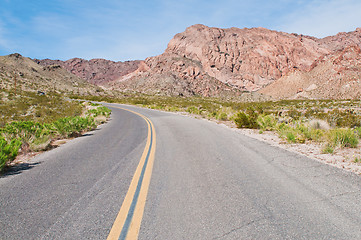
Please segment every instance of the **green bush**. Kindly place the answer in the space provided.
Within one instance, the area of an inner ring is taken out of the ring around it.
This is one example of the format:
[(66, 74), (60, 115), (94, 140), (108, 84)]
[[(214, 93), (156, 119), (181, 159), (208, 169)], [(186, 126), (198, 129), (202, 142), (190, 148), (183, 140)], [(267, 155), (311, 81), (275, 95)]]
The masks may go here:
[(90, 117), (65, 117), (67, 118), (63, 118), (59, 119), (53, 123), (54, 129), (57, 134), (61, 137), (67, 137), (79, 135), (82, 131), (90, 130), (96, 127), (95, 123), (94, 118)]
[(294, 127), (284, 123), (277, 125), (277, 131), (279, 135), (279, 137), (285, 139), (289, 142), (294, 143), (305, 143), (306, 139), (306, 138), (304, 134), (298, 127), (299, 126)]
[(246, 128), (255, 129), (259, 128), (259, 127), (256, 121), (255, 116), (251, 117), (247, 114), (243, 112), (239, 112), (234, 119), (234, 121), (237, 127), (240, 128)]
[(202, 111), (200, 110), (202, 109), (198, 109), (200, 108), (193, 106), (189, 106), (191, 107), (188, 107), (186, 111), (191, 114), (195, 114), (200, 115)]
[(334, 153), (334, 147), (329, 145), (330, 144), (326, 144), (322, 150), (322, 153), (326, 154), (330, 154)]
[(296, 137), (294, 132), (290, 131), (286, 132), (286, 137), (288, 142), (290, 142), (295, 143), (296, 141)]
[(341, 148), (344, 147), (356, 148), (358, 144), (359, 140), (358, 139), (358, 135), (351, 129), (333, 129), (328, 132), (327, 140), (328, 142), (331, 146), (340, 146)]
[(218, 114), (217, 117), (218, 120), (224, 121), (228, 120), (228, 115), (226, 113), (222, 112)]
[(3, 169), (7, 162), (14, 160), (18, 154), (19, 149), (21, 145), (21, 141), (18, 139), (13, 139), (9, 142), (8, 142), (2, 137), (0, 137), (0, 171)]
[(263, 130), (270, 131), (275, 130), (276, 127), (278, 122), (275, 116), (273, 115), (259, 115), (257, 119), (257, 122), (261, 129)]
[(104, 106), (100, 106), (95, 109), (92, 109), (88, 110), (88, 114), (92, 116), (93, 117), (102, 116), (109, 117), (111, 112), (112, 111), (108, 108)]

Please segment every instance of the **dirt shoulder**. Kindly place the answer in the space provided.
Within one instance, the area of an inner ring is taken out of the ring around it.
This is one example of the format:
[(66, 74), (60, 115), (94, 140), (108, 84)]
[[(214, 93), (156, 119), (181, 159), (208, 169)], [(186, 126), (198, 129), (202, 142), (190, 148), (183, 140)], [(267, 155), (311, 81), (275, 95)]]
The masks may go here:
[(308, 157), (317, 161), (352, 172), (357, 174), (361, 174), (361, 160), (359, 162), (355, 162), (355, 158), (361, 159), (361, 150), (360, 147), (356, 148), (336, 148), (333, 154), (328, 154), (322, 153), (322, 144), (313, 142), (307, 142), (303, 144), (297, 144), (299, 143), (292, 144), (279, 137), (276, 132), (266, 131), (260, 134), (258, 129), (241, 129), (237, 128), (233, 122), (227, 121), (209, 120), (202, 118), (198, 115), (194, 115), (186, 113), (177, 113), (183, 115), (184, 115), (217, 123), (225, 127), (233, 129), (233, 130), (252, 138), (265, 142), (273, 146), (279, 147), (285, 149), (289, 151), (295, 152)]
[(326, 154), (322, 153), (322, 145), (316, 143), (310, 142), (303, 144), (292, 144), (288, 143), (284, 140), (278, 137), (276, 133), (272, 132), (265, 132), (260, 134), (258, 130), (248, 129), (236, 129), (243, 134), (261, 141), (267, 142), (271, 145), (286, 149), (290, 151), (299, 153), (320, 162), (334, 166), (357, 174), (361, 174), (361, 162), (356, 163), (355, 160), (356, 157), (360, 158), (361, 154), (360, 148), (342, 148), (337, 149), (333, 154)]

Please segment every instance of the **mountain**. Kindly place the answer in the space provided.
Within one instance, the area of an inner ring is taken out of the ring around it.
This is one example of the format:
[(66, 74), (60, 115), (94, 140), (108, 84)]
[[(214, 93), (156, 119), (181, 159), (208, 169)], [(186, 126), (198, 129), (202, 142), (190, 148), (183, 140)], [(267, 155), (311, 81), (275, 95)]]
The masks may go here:
[(361, 98), (361, 51), (360, 47), (356, 45), (352, 45), (345, 48), (334, 53), (323, 56), (314, 62), (310, 71), (295, 71), (287, 75), (282, 77), (272, 84), (259, 91), (260, 93), (268, 95), (278, 99), (350, 99)]
[(95, 59), (87, 60), (79, 58), (74, 58), (66, 61), (45, 59), (41, 60), (37, 59), (34, 59), (35, 62), (39, 64), (44, 66), (57, 65), (64, 67), (63, 68), (77, 76), (82, 78), (93, 84), (103, 86), (107, 84), (108, 82), (130, 73), (136, 70), (139, 66), (140, 61), (134, 61), (116, 62), (108, 60), (102, 59)]
[(83, 79), (74, 75), (63, 69), (60, 65), (42, 66), (36, 63), (29, 58), (24, 57), (17, 53), (4, 56), (0, 56), (0, 77), (1, 81), (0, 85), (0, 89), (8, 89), (8, 90), (16, 88), (17, 91), (21, 90), (32, 91), (40, 91), (42, 92), (55, 91), (59, 93), (65, 93), (90, 94), (94, 95), (101, 91), (100, 89), (94, 85), (90, 84)]
[[(126, 88), (134, 84), (134, 88), (147, 88), (151, 85), (160, 85), (159, 81), (165, 80), (182, 89), (182, 84), (192, 87), (196, 93), (203, 95), (214, 95), (217, 85), (222, 89), (234, 89), (244, 91), (253, 91), (258, 90), (273, 82), (294, 69), (305, 71), (310, 68), (314, 60), (330, 52), (326, 47), (320, 45), (315, 38), (305, 36), (274, 31), (262, 28), (243, 29), (233, 28), (227, 29), (213, 28), (202, 25), (195, 25), (188, 28), (182, 33), (177, 34), (169, 43), (164, 53), (158, 56), (146, 59), (141, 70), (120, 78), (114, 82), (114, 86)], [(214, 91), (204, 91), (202, 84), (209, 86)]]
[[(309, 36), (281, 32), (260, 28), (243, 29), (233, 28), (225, 29), (210, 27), (198, 24), (188, 27), (185, 31), (174, 36), (164, 53), (158, 56), (148, 58), (140, 64), (138, 70), (109, 83), (114, 89), (140, 91), (150, 93), (161, 93), (169, 95), (187, 95), (219, 96), (239, 91), (256, 92), (276, 98), (283, 98), (294, 97), (297, 91), (302, 92), (312, 89), (313, 94), (300, 94), (305, 98), (346, 98), (352, 96), (358, 96), (358, 84), (349, 90), (331, 91), (331, 87), (338, 86), (343, 89), (359, 75), (358, 60), (358, 49), (361, 45), (361, 29), (359, 28), (352, 32), (339, 34), (320, 39)], [(293, 84), (291, 79), (298, 78), (299, 84)], [(352, 58), (344, 58), (340, 56), (352, 55)], [(334, 83), (342, 77), (342, 83)], [(334, 62), (341, 57), (343, 61)], [(314, 89), (316, 85), (318, 90)]]
[[(259, 99), (266, 99), (261, 96), (277, 98), (338, 98), (357, 97), (359, 87), (351, 82), (359, 76), (359, 56), (358, 50), (361, 46), (361, 27), (349, 33), (344, 32), (320, 39), (314, 37), (275, 31), (263, 28), (234, 28), (222, 29), (198, 24), (189, 27), (183, 32), (175, 35), (168, 45), (163, 54), (140, 61), (116, 62), (100, 59), (87, 60), (76, 58), (64, 61), (46, 59), (33, 61), (45, 66), (59, 65), (78, 76), (90, 82), (110, 89), (151, 94), (182, 96), (237, 97), (242, 95), (246, 92), (251, 92)], [(337, 85), (340, 90), (331, 90)], [(344, 90), (350, 85), (350, 90)]]

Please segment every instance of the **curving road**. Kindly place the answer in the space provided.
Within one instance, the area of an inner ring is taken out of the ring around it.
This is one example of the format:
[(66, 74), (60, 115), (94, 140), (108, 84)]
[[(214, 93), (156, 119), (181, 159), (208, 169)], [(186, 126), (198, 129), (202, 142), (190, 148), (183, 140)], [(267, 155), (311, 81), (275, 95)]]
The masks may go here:
[[(154, 126), (154, 139), (156, 146), (153, 167), (144, 168), (151, 176), (149, 188), (143, 186), (147, 181), (145, 176), (141, 188), (146, 190), (146, 201), (140, 217), (135, 214), (133, 218), (141, 221), (138, 238), (143, 239), (361, 239), (361, 177), (244, 136), (235, 130), (202, 120), (198, 120), (178, 115), (128, 106), (120, 106), (145, 115)], [(105, 104), (113, 110), (111, 121), (98, 129), (57, 148), (36, 157), (30, 163), (22, 165), (0, 178), (0, 239), (106, 239), (116, 223), (116, 219), (133, 181), (140, 161), (148, 146), (149, 127), (145, 119), (114, 104)], [(138, 203), (143, 201), (140, 193)]]

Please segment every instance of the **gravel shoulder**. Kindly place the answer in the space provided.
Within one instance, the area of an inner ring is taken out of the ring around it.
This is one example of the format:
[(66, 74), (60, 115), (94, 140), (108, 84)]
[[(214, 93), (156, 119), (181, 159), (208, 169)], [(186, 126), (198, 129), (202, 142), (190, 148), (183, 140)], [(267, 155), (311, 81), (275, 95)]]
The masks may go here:
[(338, 149), (332, 154), (325, 154), (321, 152), (322, 147), (321, 144), (314, 143), (310, 142), (305, 144), (291, 144), (286, 142), (277, 136), (277, 134), (273, 132), (265, 132), (261, 134), (257, 130), (249, 129), (238, 129), (236, 130), (248, 136), (267, 143), (290, 151), (299, 153), (317, 161), (337, 167), (357, 174), (361, 174), (361, 163), (354, 163), (355, 157), (361, 157), (361, 151), (359, 147), (354, 149), (350, 148)]
[(225, 127), (230, 128), (238, 132), (247, 136), (280, 148), (285, 149), (292, 152), (298, 153), (305, 156), (320, 162), (357, 174), (361, 174), (361, 162), (355, 162), (355, 158), (361, 159), (361, 151), (360, 147), (356, 148), (337, 148), (333, 154), (328, 154), (322, 153), (322, 144), (313, 142), (307, 142), (304, 144), (292, 144), (287, 142), (279, 137), (278, 137), (277, 133), (270, 131), (266, 131), (260, 134), (258, 129), (238, 129), (233, 122), (227, 121), (223, 121), (204, 119), (198, 116), (182, 112), (184, 113), (176, 113), (183, 115), (216, 123)]

